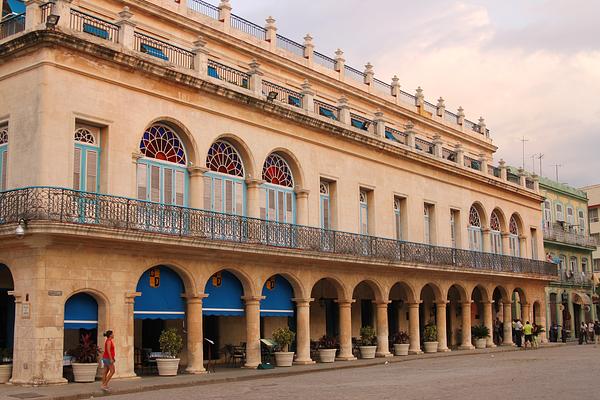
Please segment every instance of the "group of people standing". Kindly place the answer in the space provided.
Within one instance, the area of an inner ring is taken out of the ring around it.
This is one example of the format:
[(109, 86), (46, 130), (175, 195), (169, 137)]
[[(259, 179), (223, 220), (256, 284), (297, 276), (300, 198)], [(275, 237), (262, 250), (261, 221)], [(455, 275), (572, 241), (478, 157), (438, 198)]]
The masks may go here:
[(579, 330), (579, 344), (590, 343), (595, 343), (596, 346), (600, 338), (600, 321), (590, 322), (589, 323), (581, 322)]
[[(544, 331), (542, 327), (534, 323), (533, 324), (527, 321), (524, 325), (519, 318), (512, 321), (512, 340), (518, 347), (527, 349), (528, 345), (532, 348), (537, 348), (539, 345), (538, 337), (540, 333)], [(497, 345), (501, 345), (504, 341), (504, 323), (497, 317), (494, 323), (493, 341)]]

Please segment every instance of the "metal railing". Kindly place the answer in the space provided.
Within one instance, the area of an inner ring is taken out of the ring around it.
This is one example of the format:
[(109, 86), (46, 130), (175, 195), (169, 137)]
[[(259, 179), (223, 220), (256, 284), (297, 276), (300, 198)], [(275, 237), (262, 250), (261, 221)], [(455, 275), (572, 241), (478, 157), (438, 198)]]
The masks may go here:
[(15, 15), (4, 20), (0, 22), (0, 40), (16, 34), (25, 30), (25, 14)]
[(373, 121), (357, 114), (352, 113), (350, 114), (351, 120), (351, 125), (355, 128), (360, 129), (366, 131), (373, 132), (374, 130), (374, 125)]
[(444, 120), (451, 123), (456, 124), (458, 123), (458, 115), (446, 110), (444, 113)]
[(345, 75), (350, 78), (360, 83), (364, 83), (365, 78), (365, 74), (362, 72), (347, 65), (344, 66), (345, 70)]
[(335, 120), (339, 120), (339, 109), (336, 107), (320, 101), (316, 100), (314, 100), (315, 112), (319, 115)]
[(442, 158), (452, 162), (457, 162), (457, 156), (456, 151), (451, 150), (446, 148), (442, 148)]
[(416, 137), (415, 140), (415, 148), (420, 151), (427, 152), (425, 153), (433, 154), (433, 144), (423, 139)]
[(112, 23), (83, 12), (77, 10), (71, 9), (70, 14), (70, 28), (77, 31), (84, 32), (103, 39), (118, 43), (118, 37), (119, 27)]
[(406, 133), (400, 131), (396, 129), (390, 127), (386, 127), (385, 130), (385, 134), (387, 139), (403, 144), (406, 144), (406, 137), (407, 137)]
[(425, 110), (433, 115), (437, 115), (437, 107), (431, 103), (424, 101), (424, 108)]
[[(587, 272), (575, 271), (567, 271), (563, 269), (560, 269), (559, 272), (560, 283), (563, 284), (578, 286), (592, 286), (593, 283), (592, 274)], [(558, 264), (556, 267), (558, 268)]]
[(51, 12), (52, 8), (52, 2), (48, 2), (41, 5), (40, 4), (41, 18), (41, 23), (46, 23), (47, 19)]
[(193, 10), (217, 20), (219, 19), (219, 8), (211, 4), (205, 2), (201, 0), (188, 0), (188, 7)]
[(231, 14), (230, 21), (230, 25), (234, 28), (250, 35), (260, 40), (266, 40), (266, 29), (245, 19), (234, 14)]
[(262, 86), (263, 94), (268, 96), (271, 91), (277, 93), (277, 96), (274, 100), (297, 107), (302, 108), (303, 95), (301, 93), (293, 91), (284, 87), (268, 81), (263, 81)]
[(208, 75), (210, 76), (247, 89), (249, 88), (249, 76), (247, 73), (243, 72), (231, 67), (221, 64), (213, 60), (208, 60)]
[(481, 171), (481, 162), (470, 157), (465, 155), (464, 158), (464, 166), (476, 170)]
[(0, 192), (0, 224), (15, 224), (24, 219), (27, 223), (46, 221), (75, 225), (95, 226), (123, 231), (138, 232), (169, 236), (185, 237), (201, 241), (216, 241), (261, 246), (268, 248), (284, 248), (324, 254), (348, 256), (365, 260), (431, 265), (441, 268), (475, 270), (482, 272), (496, 272), (530, 274), (558, 278), (556, 265), (548, 262), (395, 240), (270, 221), (131, 199), (121, 197), (77, 191), (69, 189), (45, 187), (33, 187)]
[(407, 104), (414, 106), (415, 104), (415, 97), (408, 93), (401, 90), (400, 93), (400, 99)]
[(185, 68), (192, 69), (194, 65), (194, 54), (189, 51), (160, 40), (151, 37), (135, 31), (134, 36), (134, 45), (136, 50), (141, 52), (163, 60), (168, 61), (174, 64)]
[(594, 248), (600, 245), (594, 238), (586, 234), (582, 234), (578, 232), (571, 231), (568, 226), (558, 223), (553, 223), (551, 226), (545, 225), (543, 230), (544, 240), (567, 244), (570, 244), (590, 248)]
[(305, 47), (302, 45), (278, 34), (276, 36), (277, 43), (277, 47), (290, 52), (300, 57), (304, 58), (305, 52)]
[(329, 57), (317, 52), (313, 52), (313, 59), (316, 63), (329, 69), (335, 70), (335, 64), (336, 64), (335, 60)]
[(375, 78), (373, 79), (374, 87), (379, 90), (383, 93), (387, 95), (391, 95), (391, 85), (384, 82)]

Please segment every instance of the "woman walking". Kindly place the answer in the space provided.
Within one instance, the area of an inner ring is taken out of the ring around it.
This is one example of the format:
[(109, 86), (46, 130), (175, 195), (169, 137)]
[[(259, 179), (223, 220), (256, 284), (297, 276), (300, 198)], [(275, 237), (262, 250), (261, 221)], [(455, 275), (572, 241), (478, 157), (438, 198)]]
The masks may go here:
[(111, 379), (115, 372), (115, 348), (113, 340), (114, 336), (113, 331), (109, 330), (104, 333), (104, 337), (106, 337), (102, 359), (104, 367), (104, 372), (101, 387), (102, 391), (109, 391), (109, 383)]

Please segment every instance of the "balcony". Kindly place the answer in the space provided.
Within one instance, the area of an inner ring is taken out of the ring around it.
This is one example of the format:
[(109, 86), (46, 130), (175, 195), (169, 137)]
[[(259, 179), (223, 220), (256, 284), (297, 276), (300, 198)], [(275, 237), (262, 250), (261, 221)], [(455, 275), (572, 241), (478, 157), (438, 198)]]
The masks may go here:
[(482, 273), (509, 273), (535, 275), (544, 279), (557, 278), (557, 265), (542, 261), (421, 244), (310, 227), (217, 213), (196, 209), (161, 204), (101, 194), (96, 194), (60, 188), (42, 187), (33, 187), (0, 192), (0, 225), (15, 224), (22, 220), (28, 223), (49, 222), (75, 226), (99, 227), (135, 233), (141, 232), (206, 241), (235, 243), (239, 246), (257, 246), (266, 249), (290, 250), (303, 252), (308, 256), (349, 256), (359, 260), (377, 262), (419, 264), (452, 270), (464, 270)]
[(7, 18), (0, 22), (0, 40), (16, 34), (25, 30), (25, 14), (18, 14)]
[(593, 282), (592, 273), (586, 272), (568, 272), (564, 270), (559, 270), (560, 286), (569, 286), (582, 287), (587, 288), (592, 286)]
[(595, 239), (587, 235), (581, 234), (572, 230), (574, 228), (569, 226), (565, 223), (555, 223), (550, 226), (544, 226), (544, 240), (564, 244), (573, 245), (586, 248), (595, 249), (598, 244)]

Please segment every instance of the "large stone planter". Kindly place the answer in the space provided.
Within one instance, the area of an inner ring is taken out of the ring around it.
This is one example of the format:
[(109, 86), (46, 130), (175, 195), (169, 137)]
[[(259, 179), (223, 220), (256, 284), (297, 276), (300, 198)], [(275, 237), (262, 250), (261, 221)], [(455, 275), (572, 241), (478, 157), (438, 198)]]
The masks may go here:
[(276, 366), (279, 367), (291, 367), (293, 363), (294, 354), (296, 354), (293, 352), (275, 352), (275, 358)]
[(359, 346), (361, 357), (363, 359), (373, 359), (375, 358), (377, 346)]
[(427, 353), (437, 353), (438, 347), (438, 342), (424, 342), (424, 352)]
[(319, 357), (319, 361), (322, 363), (333, 363), (335, 360), (337, 349), (319, 349), (318, 351)]
[(159, 376), (177, 376), (180, 359), (178, 358), (176, 359), (157, 359), (157, 364)]
[(1, 365), (0, 366), (0, 384), (3, 384), (8, 383), (12, 375), (12, 364), (3, 364)]
[(408, 354), (410, 344), (394, 344), (394, 355), (397, 356), (407, 356)]
[(96, 375), (98, 368), (98, 363), (72, 363), (73, 374), (74, 376), (74, 381), (80, 383), (87, 383), (95, 381)]
[(485, 338), (481, 338), (483, 339), (476, 339), (475, 341), (475, 345), (476, 349), (485, 349), (487, 344), (487, 339)]

